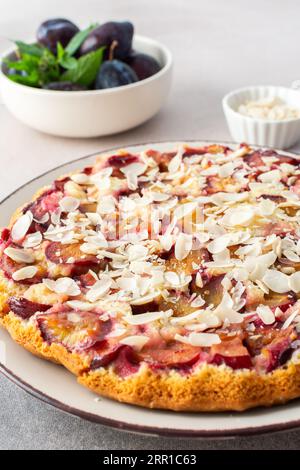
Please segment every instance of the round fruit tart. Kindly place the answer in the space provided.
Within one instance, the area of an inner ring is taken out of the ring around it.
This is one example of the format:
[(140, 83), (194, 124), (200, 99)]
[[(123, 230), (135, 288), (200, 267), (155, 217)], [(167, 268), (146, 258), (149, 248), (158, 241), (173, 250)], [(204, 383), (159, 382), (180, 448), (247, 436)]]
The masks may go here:
[(134, 154), (124, 150), (99, 156), (94, 165), (56, 180), (51, 186), (41, 189), (32, 200), (15, 213), (8, 228), (2, 230), (0, 246), (0, 322), (15, 340), (36, 355), (63, 365), (77, 376), (79, 382), (98, 394), (145, 407), (197, 411), (242, 410), (255, 406), (282, 403), (300, 396), (300, 166), (296, 157), (281, 154), (271, 150), (253, 149), (245, 144), (233, 149), (220, 145), (193, 147), (183, 144), (166, 153), (151, 148)]

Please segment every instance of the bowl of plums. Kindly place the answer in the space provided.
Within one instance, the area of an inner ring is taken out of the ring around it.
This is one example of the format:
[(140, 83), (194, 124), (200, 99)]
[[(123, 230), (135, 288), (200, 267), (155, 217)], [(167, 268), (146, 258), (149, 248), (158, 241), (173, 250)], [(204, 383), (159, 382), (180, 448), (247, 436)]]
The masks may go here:
[(157, 113), (165, 101), (171, 85), (172, 65), (172, 56), (168, 49), (160, 43), (147, 37), (135, 35), (133, 23), (126, 21), (112, 21), (92, 24), (84, 29), (67, 19), (58, 18), (45, 21), (38, 27), (35, 39), (29, 42), (16, 40), (14, 48), (2, 56), (0, 72), (0, 87), (3, 101), (12, 114), (18, 119), (34, 129), (51, 134), (66, 137), (93, 137), (113, 134), (127, 130), (145, 122)]

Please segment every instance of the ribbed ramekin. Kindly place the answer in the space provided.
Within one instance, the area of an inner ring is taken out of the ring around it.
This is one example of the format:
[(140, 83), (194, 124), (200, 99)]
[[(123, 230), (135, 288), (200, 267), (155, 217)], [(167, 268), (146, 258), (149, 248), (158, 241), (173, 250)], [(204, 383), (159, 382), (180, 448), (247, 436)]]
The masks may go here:
[(280, 149), (285, 149), (294, 145), (300, 138), (300, 118), (296, 119), (282, 120), (266, 120), (244, 116), (237, 111), (240, 105), (248, 101), (253, 101), (265, 98), (271, 98), (278, 97), (289, 106), (300, 109), (300, 91), (284, 87), (274, 86), (253, 86), (239, 89), (238, 89), (227, 94), (223, 99), (222, 103), (228, 126), (233, 140), (239, 142), (246, 142), (250, 144), (273, 147)]

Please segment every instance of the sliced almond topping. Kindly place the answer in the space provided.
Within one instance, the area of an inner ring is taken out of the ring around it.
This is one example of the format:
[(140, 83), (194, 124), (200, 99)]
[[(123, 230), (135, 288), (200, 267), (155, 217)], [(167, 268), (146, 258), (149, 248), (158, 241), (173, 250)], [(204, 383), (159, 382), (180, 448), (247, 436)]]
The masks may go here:
[(192, 332), (188, 336), (184, 336), (177, 334), (175, 335), (175, 339), (181, 342), (185, 343), (190, 344), (193, 346), (205, 347), (209, 347), (215, 344), (217, 344), (221, 343), (221, 341), (219, 335), (212, 333), (200, 333)]
[(86, 295), (87, 300), (91, 302), (94, 302), (98, 300), (103, 297), (106, 293), (108, 293), (111, 287), (113, 282), (111, 278), (107, 275), (103, 275), (100, 280), (95, 283), (89, 290)]
[(300, 271), (298, 271), (290, 275), (289, 280), (289, 285), (290, 289), (296, 293), (300, 292)]
[(275, 316), (270, 307), (263, 305), (259, 305), (256, 310), (257, 314), (264, 324), (269, 325), (274, 323), (275, 321)]
[(190, 252), (192, 248), (192, 236), (188, 234), (180, 233), (176, 241), (175, 246), (175, 255), (176, 259), (180, 261), (186, 258)]
[(71, 301), (67, 301), (66, 304), (72, 308), (76, 310), (85, 311), (90, 311), (93, 307), (93, 305), (91, 303), (77, 300), (73, 300)]
[(128, 257), (129, 261), (142, 260), (146, 258), (148, 254), (148, 248), (142, 245), (130, 245), (127, 250)]
[(19, 281), (32, 278), (37, 274), (38, 270), (36, 266), (26, 266), (14, 272), (12, 275), (13, 280), (18, 281)]
[(10, 258), (18, 263), (25, 263), (29, 264), (34, 263), (35, 259), (34, 253), (28, 250), (23, 249), (19, 249), (11, 247), (7, 247), (4, 251), (5, 254)]
[(299, 313), (299, 307), (292, 313), (291, 313), (284, 323), (282, 327), (283, 330), (287, 329), (295, 319)]
[(174, 215), (177, 220), (179, 220), (185, 217), (190, 214), (196, 209), (197, 205), (197, 203), (192, 202), (188, 203), (182, 204), (177, 207), (174, 212)]
[(221, 220), (222, 223), (228, 226), (243, 226), (248, 225), (253, 218), (254, 214), (254, 209), (250, 206), (245, 205), (247, 206), (243, 206), (227, 210), (225, 215), (224, 216)]
[(137, 163), (132, 163), (122, 168), (121, 169), (121, 170), (125, 175), (126, 176), (129, 189), (135, 190), (137, 188), (138, 176), (142, 175), (146, 170), (147, 169), (147, 165), (143, 163), (135, 162)]
[(177, 273), (172, 271), (168, 271), (167, 273), (166, 271), (164, 276), (167, 283), (171, 286), (176, 287), (180, 285), (180, 279)]
[(230, 234), (225, 234), (225, 235), (218, 237), (211, 241), (207, 246), (207, 248), (209, 252), (214, 254), (216, 253), (220, 253), (224, 251), (230, 243)]
[(148, 337), (144, 335), (131, 335), (133, 336), (129, 336), (120, 340), (120, 343), (126, 345), (133, 347), (135, 350), (140, 351), (145, 345), (149, 340), (149, 337)]
[(77, 173), (71, 176), (72, 181), (73, 181), (78, 184), (88, 184), (90, 181), (90, 176), (84, 173)]
[(169, 311), (149, 312), (141, 314), (131, 315), (125, 315), (124, 320), (128, 323), (132, 325), (140, 325), (150, 323), (157, 320), (161, 319), (165, 319), (172, 315), (173, 311), (171, 310), (167, 310)]
[(13, 226), (11, 233), (11, 236), (12, 240), (17, 241), (22, 240), (27, 233), (32, 222), (33, 218), (32, 212), (28, 211), (18, 219)]
[(60, 200), (59, 205), (62, 211), (67, 213), (76, 211), (78, 208), (80, 204), (80, 200), (74, 197), (69, 196), (65, 196)]
[(174, 173), (178, 171), (180, 167), (182, 160), (182, 149), (179, 149), (177, 153), (171, 160), (168, 166), (168, 169), (169, 173)]
[(79, 287), (73, 279), (67, 277), (63, 277), (56, 280), (56, 281), (49, 279), (43, 279), (43, 283), (45, 284), (48, 289), (58, 294), (63, 294), (69, 296), (76, 296), (80, 294), (81, 292)]
[(261, 174), (261, 175), (258, 176), (258, 179), (263, 183), (275, 183), (280, 181), (282, 176), (280, 170), (276, 169)]
[(289, 276), (281, 272), (274, 269), (268, 269), (262, 279), (262, 280), (267, 287), (271, 290), (277, 293), (284, 293), (289, 291), (290, 290), (289, 281)]
[(33, 248), (39, 245), (42, 241), (42, 234), (39, 232), (33, 232), (35, 233), (28, 234), (25, 239), (23, 243), (23, 246), (26, 248)]

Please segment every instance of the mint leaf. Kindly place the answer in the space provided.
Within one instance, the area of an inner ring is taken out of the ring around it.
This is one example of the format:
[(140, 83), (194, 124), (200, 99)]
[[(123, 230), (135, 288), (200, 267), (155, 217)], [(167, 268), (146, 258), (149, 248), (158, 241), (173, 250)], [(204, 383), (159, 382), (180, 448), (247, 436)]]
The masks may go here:
[(79, 58), (77, 62), (76, 68), (64, 72), (60, 78), (61, 81), (71, 81), (78, 84), (88, 87), (92, 85), (96, 78), (96, 76), (103, 59), (103, 54), (105, 47), (103, 47), (95, 51), (89, 53)]
[(19, 60), (15, 61), (11, 61), (7, 59), (3, 60), (5, 64), (9, 69), (21, 72), (25, 72), (26, 74), (30, 74), (32, 71), (37, 70), (39, 62), (39, 58), (27, 54), (23, 54), (22, 58)]
[(15, 41), (15, 43), (17, 46), (21, 54), (27, 54), (38, 57), (41, 57), (43, 53), (43, 50), (44, 48), (37, 44), (27, 44), (21, 41)]
[(59, 62), (63, 57), (65, 54), (65, 50), (61, 43), (59, 42), (57, 42), (57, 58)]
[(24, 75), (10, 74), (8, 78), (18, 83), (29, 86), (34, 87), (38, 87), (40, 86), (40, 82), (39, 75), (37, 71), (33, 71), (28, 75)]
[(74, 54), (84, 41), (92, 30), (96, 28), (99, 24), (97, 23), (90, 26), (84, 30), (80, 31), (79, 32), (75, 34), (66, 47), (65, 51), (70, 57)]
[(74, 58), (70, 56), (69, 55), (63, 47), (59, 41), (57, 44), (57, 59), (60, 66), (68, 70), (75, 69), (77, 65), (77, 59)]
[(65, 55), (60, 59), (59, 64), (64, 68), (68, 70), (72, 70), (76, 68), (77, 66), (77, 60), (74, 58), (67, 55)]

